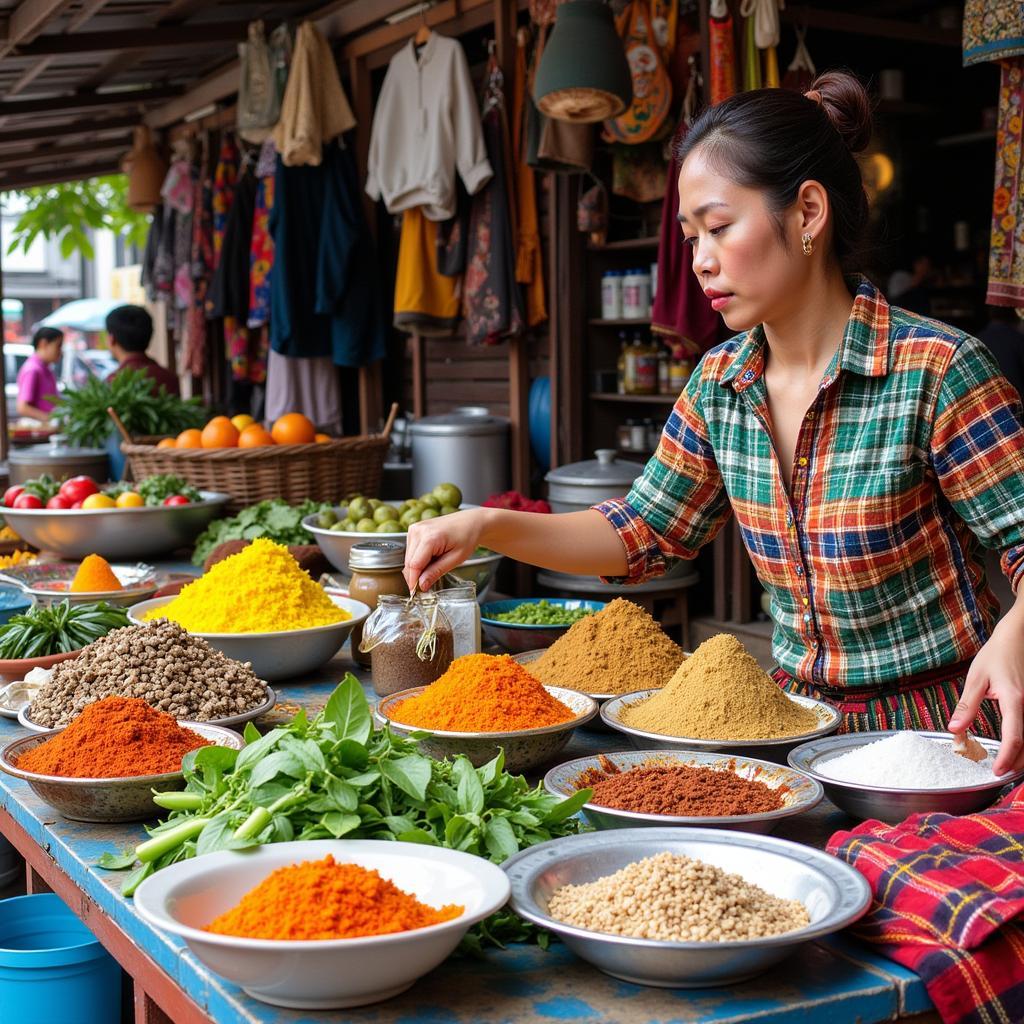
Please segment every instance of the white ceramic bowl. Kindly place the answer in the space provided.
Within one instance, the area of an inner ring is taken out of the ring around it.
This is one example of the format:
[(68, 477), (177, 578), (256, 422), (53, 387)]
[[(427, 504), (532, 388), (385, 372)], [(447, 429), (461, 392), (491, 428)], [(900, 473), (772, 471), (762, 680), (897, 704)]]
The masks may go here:
[[(453, 951), (470, 927), (505, 904), (511, 888), (502, 869), (481, 858), (449, 849), (381, 840), (313, 840), (271, 844), (246, 853), (218, 852), (169, 866), (142, 882), (134, 897), (136, 911), (152, 926), (183, 938), (191, 951), (210, 969), (242, 987), (252, 997), (274, 1005), (310, 1010), (363, 1005), (396, 996), (438, 965)], [(466, 909), (457, 919), (420, 929), (383, 936), (315, 941), (266, 940), (217, 935), (202, 930), (215, 918), (230, 909), (275, 869), (305, 861), (320, 860), (330, 853), (336, 860), (374, 869), (423, 902), (436, 907), (455, 902)]]
[[(334, 593), (328, 593), (331, 602), (350, 613), (351, 617), (345, 621), (317, 627), (258, 633), (193, 633), (230, 658), (238, 661), (251, 663), (253, 672), (258, 678), (268, 681), (285, 679), (315, 670), (333, 657), (345, 642), (354, 626), (364, 621), (370, 613), (369, 607), (363, 603)], [(164, 597), (141, 602), (129, 608), (129, 617), (133, 623), (144, 624), (146, 613), (169, 604), (173, 597)]]

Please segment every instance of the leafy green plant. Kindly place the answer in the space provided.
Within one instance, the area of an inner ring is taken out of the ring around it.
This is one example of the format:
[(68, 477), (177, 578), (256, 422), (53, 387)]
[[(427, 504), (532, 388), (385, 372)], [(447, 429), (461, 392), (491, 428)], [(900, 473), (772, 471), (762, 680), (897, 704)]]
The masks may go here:
[(266, 537), (284, 545), (300, 545), (313, 543), (313, 536), (301, 525), (304, 517), (331, 508), (329, 504), (308, 500), (294, 507), (281, 499), (265, 500), (244, 509), (236, 515), (214, 521), (196, 540), (193, 557), (194, 564), (201, 566), (215, 547), (224, 542), (232, 540), (250, 540), (260, 537)]
[(78, 650), (99, 639), (111, 631), (129, 624), (127, 609), (104, 602), (74, 605), (66, 600), (49, 607), (36, 606), (23, 614), (14, 615), (7, 624), (0, 626), (0, 659), (33, 658)]
[(146, 478), (139, 482), (120, 482), (105, 488), (102, 492), (114, 498), (126, 492), (135, 492), (142, 496), (146, 506), (161, 506), (166, 498), (179, 494), (192, 502), (201, 501), (201, 492), (180, 477), (172, 474), (158, 474)]
[(119, 174), (16, 190), (25, 207), (14, 227), (7, 252), (12, 253), (20, 247), (26, 253), (37, 237), (58, 239), (62, 255), (65, 259), (78, 252), (91, 261), (96, 255), (87, 229), (108, 229), (125, 237), (130, 244), (143, 246), (148, 228), (146, 216), (130, 209), (126, 202), (128, 180), (125, 175)]
[(91, 377), (82, 387), (64, 392), (52, 413), (73, 445), (102, 447), (114, 428), (107, 412), (108, 407), (114, 408), (132, 435), (176, 434), (185, 429), (201, 426), (208, 417), (198, 398), (183, 399), (169, 394), (163, 386), (157, 387), (144, 370), (124, 369), (107, 382)]

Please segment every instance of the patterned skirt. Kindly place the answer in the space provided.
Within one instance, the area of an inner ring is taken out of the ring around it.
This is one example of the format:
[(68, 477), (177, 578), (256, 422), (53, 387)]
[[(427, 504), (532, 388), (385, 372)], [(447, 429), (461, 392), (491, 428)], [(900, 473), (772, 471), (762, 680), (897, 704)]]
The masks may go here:
[[(969, 663), (964, 662), (893, 684), (875, 687), (859, 687), (843, 690), (826, 686), (819, 687), (796, 679), (780, 668), (776, 668), (769, 674), (785, 692), (822, 700), (838, 709), (843, 715), (839, 733), (869, 731), (904, 730), (945, 731), (962, 692)], [(997, 703), (985, 699), (971, 728), (974, 734), (995, 739), (999, 739), (1001, 718)]]

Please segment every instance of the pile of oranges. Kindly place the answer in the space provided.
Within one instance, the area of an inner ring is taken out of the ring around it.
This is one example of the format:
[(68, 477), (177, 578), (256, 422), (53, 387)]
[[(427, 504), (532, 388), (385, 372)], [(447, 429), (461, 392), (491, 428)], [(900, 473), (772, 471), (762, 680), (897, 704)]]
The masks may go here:
[(237, 415), (233, 417), (219, 416), (213, 418), (201, 429), (195, 428), (184, 430), (175, 438), (165, 438), (158, 443), (157, 448), (197, 449), (222, 448), (250, 448), (277, 445), (299, 444), (331, 441), (330, 435), (317, 432), (314, 423), (302, 413), (286, 413), (276, 420), (269, 431), (250, 415)]

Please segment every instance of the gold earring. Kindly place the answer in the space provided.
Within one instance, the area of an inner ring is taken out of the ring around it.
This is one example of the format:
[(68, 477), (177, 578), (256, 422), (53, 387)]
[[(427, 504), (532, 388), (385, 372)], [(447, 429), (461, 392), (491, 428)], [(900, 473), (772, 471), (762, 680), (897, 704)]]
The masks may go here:
[(813, 239), (811, 233), (804, 233), (802, 236), (802, 246), (804, 255), (809, 256), (813, 253)]

